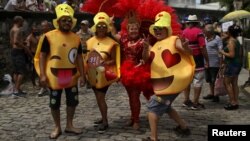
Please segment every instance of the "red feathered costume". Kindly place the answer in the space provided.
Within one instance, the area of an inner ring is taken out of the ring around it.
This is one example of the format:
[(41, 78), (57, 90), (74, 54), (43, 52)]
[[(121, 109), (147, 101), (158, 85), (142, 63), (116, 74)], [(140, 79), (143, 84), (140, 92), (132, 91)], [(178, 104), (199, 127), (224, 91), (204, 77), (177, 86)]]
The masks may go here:
[(113, 16), (120, 18), (125, 18), (121, 24), (121, 31), (120, 33), (121, 37), (120, 41), (121, 47), (121, 55), (122, 59), (121, 66), (121, 80), (127, 91), (129, 97), (129, 101), (131, 112), (131, 124), (135, 128), (139, 127), (139, 117), (141, 104), (140, 101), (140, 95), (141, 91), (148, 100), (153, 93), (153, 89), (150, 82), (150, 68), (149, 64), (145, 64), (139, 65), (142, 58), (143, 44), (143, 38), (139, 37), (135, 40), (130, 38), (127, 29), (128, 21), (125, 17), (129, 11), (134, 11), (137, 15), (140, 20), (140, 35), (150, 36), (152, 37), (151, 41), (153, 45), (155, 39), (149, 34), (149, 26), (154, 23), (155, 15), (162, 11), (170, 13), (172, 20), (171, 26), (173, 31), (173, 35), (177, 35), (181, 33), (181, 28), (180, 24), (176, 22), (177, 17), (175, 14), (173, 9), (165, 4), (163, 0), (86, 0), (82, 9), (82, 11), (87, 12), (94, 14), (98, 12), (103, 11), (110, 15), (108, 16)]

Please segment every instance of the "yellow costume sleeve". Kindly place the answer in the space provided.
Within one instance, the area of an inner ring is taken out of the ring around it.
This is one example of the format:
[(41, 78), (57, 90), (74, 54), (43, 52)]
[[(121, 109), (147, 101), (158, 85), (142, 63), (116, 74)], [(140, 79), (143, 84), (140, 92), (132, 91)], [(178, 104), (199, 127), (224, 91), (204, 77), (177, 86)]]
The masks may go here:
[(40, 53), (42, 45), (45, 35), (42, 35), (39, 40), (36, 51), (35, 55), (33, 59), (34, 59), (34, 66), (36, 71), (39, 77), (40, 75), (40, 70), (39, 61)]

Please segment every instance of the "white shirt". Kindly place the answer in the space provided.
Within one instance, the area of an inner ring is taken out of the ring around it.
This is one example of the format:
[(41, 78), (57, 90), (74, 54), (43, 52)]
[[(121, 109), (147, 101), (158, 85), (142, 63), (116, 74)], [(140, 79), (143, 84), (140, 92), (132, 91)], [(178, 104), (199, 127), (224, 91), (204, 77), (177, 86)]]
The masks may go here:
[(9, 0), (7, 4), (5, 5), (4, 10), (10, 11), (14, 11), (16, 9), (13, 7), (17, 5), (17, 0)]
[(37, 8), (38, 5), (37, 0), (26, 0), (26, 6), (29, 10), (34, 11), (38, 11), (38, 6)]

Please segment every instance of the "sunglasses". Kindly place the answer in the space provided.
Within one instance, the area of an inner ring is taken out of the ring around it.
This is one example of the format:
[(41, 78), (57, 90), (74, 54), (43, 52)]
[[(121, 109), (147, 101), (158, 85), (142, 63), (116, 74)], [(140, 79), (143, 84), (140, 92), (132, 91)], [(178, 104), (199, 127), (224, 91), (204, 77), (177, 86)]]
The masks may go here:
[(102, 25), (100, 24), (96, 26), (96, 27), (100, 29), (103, 28), (101, 29), (107, 28), (107, 25), (103, 24)]
[(164, 29), (164, 27), (154, 27), (153, 30), (156, 31), (160, 31)]
[(64, 23), (69, 22), (67, 23), (72, 23), (72, 19), (70, 18), (67, 18), (59, 20)]

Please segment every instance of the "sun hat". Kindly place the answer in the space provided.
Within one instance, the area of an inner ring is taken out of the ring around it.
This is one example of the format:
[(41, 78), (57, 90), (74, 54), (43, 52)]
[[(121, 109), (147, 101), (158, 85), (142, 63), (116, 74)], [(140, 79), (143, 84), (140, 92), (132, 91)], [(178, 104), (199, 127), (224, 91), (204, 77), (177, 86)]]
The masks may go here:
[(74, 11), (71, 6), (70, 6), (67, 4), (59, 4), (55, 9), (56, 14), (57, 18), (55, 19), (53, 19), (53, 24), (56, 29), (60, 28), (59, 27), (58, 22), (57, 22), (61, 17), (66, 16), (70, 16), (68, 17), (72, 18), (72, 22), (73, 22), (72, 26), (72, 30), (75, 26), (77, 21), (78, 20), (73, 17), (74, 15)]
[(165, 11), (163, 11), (159, 13), (155, 16), (155, 23), (150, 26), (149, 29), (150, 35), (151, 33), (154, 37), (155, 36), (153, 28), (154, 30), (154, 27), (166, 27), (168, 30), (168, 36), (171, 36), (172, 34), (171, 21), (171, 17), (169, 13)]
[(89, 25), (89, 24), (88, 20), (83, 20), (82, 19), (81, 24)]
[(186, 23), (189, 23), (200, 22), (197, 17), (196, 15), (189, 15), (186, 21)]
[(92, 32), (96, 32), (96, 25), (101, 22), (103, 22), (107, 25), (108, 31), (109, 33), (111, 30), (110, 24), (111, 22), (110, 17), (104, 12), (100, 12), (96, 14), (93, 20), (94, 22), (94, 24), (91, 28)]

